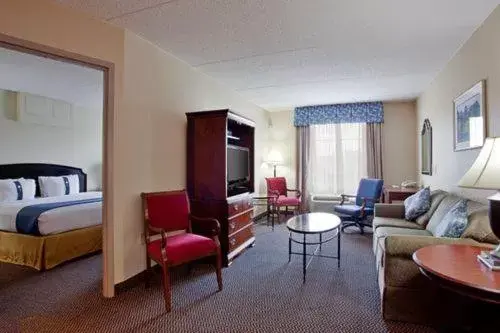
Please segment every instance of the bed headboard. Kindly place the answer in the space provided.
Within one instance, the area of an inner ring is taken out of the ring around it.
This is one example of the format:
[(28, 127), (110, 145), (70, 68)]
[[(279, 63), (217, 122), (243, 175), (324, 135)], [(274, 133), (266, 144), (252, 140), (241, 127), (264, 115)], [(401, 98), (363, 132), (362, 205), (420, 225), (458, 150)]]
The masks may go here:
[(10, 164), (0, 165), (0, 179), (21, 178), (34, 179), (36, 184), (36, 196), (40, 197), (40, 190), (38, 182), (38, 176), (62, 176), (75, 174), (79, 176), (80, 192), (87, 192), (87, 174), (80, 168), (53, 164), (35, 163), (21, 163), (19, 164)]

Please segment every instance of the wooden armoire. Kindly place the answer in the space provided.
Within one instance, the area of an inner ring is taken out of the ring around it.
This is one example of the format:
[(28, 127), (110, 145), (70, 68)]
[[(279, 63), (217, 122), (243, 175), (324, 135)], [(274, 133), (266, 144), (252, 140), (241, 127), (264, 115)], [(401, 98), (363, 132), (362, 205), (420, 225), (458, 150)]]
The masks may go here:
[[(187, 190), (189, 195), (192, 214), (203, 217), (212, 217), (219, 220), (221, 227), (220, 241), (224, 266), (227, 266), (239, 254), (248, 247), (254, 245), (255, 240), (253, 226), (253, 218), (252, 195), (254, 191), (254, 147), (255, 123), (229, 110), (214, 110), (208, 111), (187, 113)], [(234, 168), (236, 162), (241, 179), (233, 180), (235, 172), (230, 171)]]

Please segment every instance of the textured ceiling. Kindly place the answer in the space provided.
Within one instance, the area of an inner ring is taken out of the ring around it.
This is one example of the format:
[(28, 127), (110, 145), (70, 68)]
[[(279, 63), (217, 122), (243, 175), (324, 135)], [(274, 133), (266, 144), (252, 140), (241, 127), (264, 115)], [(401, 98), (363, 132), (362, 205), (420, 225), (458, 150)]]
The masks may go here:
[(63, 100), (79, 106), (95, 108), (102, 108), (103, 102), (103, 72), (98, 70), (58, 61), (53, 60), (11, 50), (0, 48), (0, 89), (25, 92), (42, 96)]
[(459, 48), (500, 2), (499, 0), (295, 0), (88, 0), (56, 0), (62, 3), (133, 31), (236, 90), (255, 103), (267, 109), (304, 105), (374, 100), (405, 99), (417, 97)]

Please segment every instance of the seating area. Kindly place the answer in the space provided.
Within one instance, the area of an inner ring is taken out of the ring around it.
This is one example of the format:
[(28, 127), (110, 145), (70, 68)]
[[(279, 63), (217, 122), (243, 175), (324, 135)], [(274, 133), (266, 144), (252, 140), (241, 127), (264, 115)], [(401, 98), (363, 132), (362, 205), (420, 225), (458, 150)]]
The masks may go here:
[[(282, 177), (275, 177), (271, 178), (266, 178), (268, 205), (270, 209), (268, 213), (271, 215), (273, 226), (275, 217), (278, 223), (281, 221), (281, 214), (284, 207), (285, 216), (288, 214), (290, 207), (293, 214), (299, 213), (301, 209), (301, 194), (300, 190), (294, 189), (289, 189), (287, 186), (286, 178)], [(295, 194), (290, 196), (290, 192)]]
[[(353, 226), (358, 228), (363, 235), (365, 227), (371, 227), (371, 222), (368, 220), (373, 217), (375, 204), (379, 202), (382, 192), (383, 180), (379, 179), (361, 179), (356, 195), (343, 194), (341, 195), (342, 199), (340, 205), (334, 207), (334, 212), (340, 215), (343, 222), (342, 230)], [(353, 204), (347, 204), (346, 199), (354, 198)]]
[[(198, 217), (190, 214), (188, 197), (186, 191), (172, 191), (168, 192), (142, 193), (145, 228), (145, 240), (147, 252), (146, 259), (146, 284), (148, 288), (151, 271), (151, 259), (162, 267), (165, 308), (168, 313), (172, 307), (171, 303), (170, 268), (205, 258), (211, 258), (215, 266), (219, 291), (223, 288), (221, 268), (222, 270), (220, 244), (219, 240), (220, 224), (216, 219)], [(153, 240), (154, 236), (160, 236), (160, 239)]]
[(405, 206), (401, 204), (379, 204), (375, 206), (375, 216), (373, 222), (373, 252), (376, 258), (376, 267), (378, 274), (378, 282), (381, 298), (381, 308), (384, 319), (420, 323), (442, 324), (452, 321), (456, 314), (463, 310), (463, 304), (456, 296), (451, 293), (442, 297), (437, 302), (436, 297), (439, 292), (438, 286), (421, 273), (413, 258), (415, 251), (428, 246), (445, 245), (451, 244), (458, 245), (471, 245), (487, 249), (492, 249), (500, 242), (489, 227), (488, 207), (480, 202), (467, 200), (467, 212), (468, 226), (458, 238), (440, 237), (436, 235), (439, 226), (451, 208), (465, 198), (440, 190), (431, 191), (429, 210), (414, 221), (405, 220)]

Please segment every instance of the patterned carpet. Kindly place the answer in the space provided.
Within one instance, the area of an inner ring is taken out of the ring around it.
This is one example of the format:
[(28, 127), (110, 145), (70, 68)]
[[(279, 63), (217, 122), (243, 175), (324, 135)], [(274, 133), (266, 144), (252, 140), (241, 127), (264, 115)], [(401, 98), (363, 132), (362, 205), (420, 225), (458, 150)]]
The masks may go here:
[[(257, 241), (254, 248), (248, 250), (223, 272), (224, 292), (216, 293), (216, 277), (208, 267), (198, 266), (188, 275), (186, 269), (180, 269), (173, 273), (173, 310), (169, 315), (164, 312), (160, 275), (156, 276), (150, 289), (146, 290), (141, 284), (121, 292), (113, 299), (105, 299), (99, 296), (101, 267), (101, 255), (85, 258), (42, 273), (11, 265), (0, 264), (0, 332), (277, 332), (417, 332), (422, 333), (435, 331), (430, 328), (401, 323), (385, 323), (381, 318), (374, 260), (371, 250), (371, 235), (342, 234), (342, 267), (338, 269), (335, 261), (323, 258), (315, 258), (309, 268), (307, 283), (303, 285), (300, 257), (293, 258), (291, 263), (287, 263), (287, 232), (282, 224), (273, 232), (266, 226), (256, 226)], [(330, 243), (322, 249), (324, 254), (334, 254), (335, 243)]]

